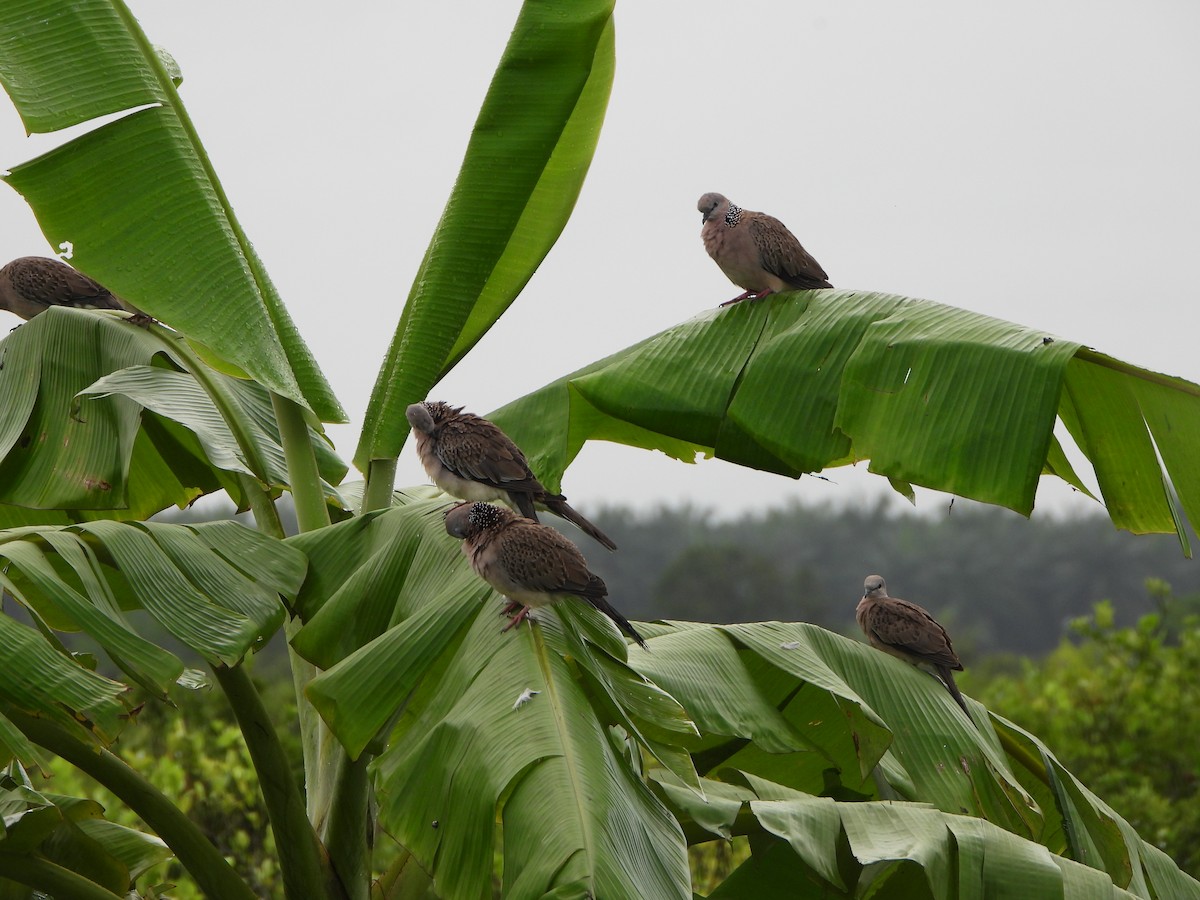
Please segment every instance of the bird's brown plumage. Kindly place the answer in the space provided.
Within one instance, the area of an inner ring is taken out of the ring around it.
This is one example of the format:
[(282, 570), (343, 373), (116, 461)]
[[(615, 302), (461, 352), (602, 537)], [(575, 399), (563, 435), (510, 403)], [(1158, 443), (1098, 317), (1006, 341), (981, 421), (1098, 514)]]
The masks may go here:
[(470, 501), (499, 500), (510, 503), (524, 516), (537, 522), (537, 505), (571, 522), (608, 549), (615, 550), (617, 546), (609, 537), (567, 503), (563, 495), (550, 493), (534, 475), (523, 452), (500, 428), (488, 420), (443, 402), (428, 402), (411, 404), (405, 411), (416, 439), (418, 455), (428, 475), (438, 487), (457, 498)]
[(759, 297), (775, 292), (797, 289), (815, 289), (832, 287), (824, 270), (779, 219), (763, 213), (741, 209), (719, 193), (711, 192), (703, 195), (696, 206), (702, 214), (702, 239), (706, 250), (730, 280), (747, 291), (730, 302), (735, 302), (752, 295)]
[(53, 306), (95, 309), (115, 309), (138, 313), (137, 309), (114, 295), (99, 283), (68, 265), (56, 259), (35, 256), (16, 258), (0, 269), (0, 308), (6, 309), (27, 320)]
[(517, 623), (527, 615), (529, 609), (553, 603), (568, 595), (583, 599), (612, 619), (623, 631), (645, 648), (645, 640), (607, 600), (607, 589), (602, 579), (589, 570), (586, 560), (575, 544), (553, 529), (516, 514), (505, 508), (482, 502), (459, 504), (447, 513), (445, 523), (447, 533), (464, 541), (463, 549), (477, 575), (510, 600), (514, 607), (524, 607), (512, 623)]
[(953, 678), (952, 671), (961, 671), (963, 667), (953, 647), (949, 635), (927, 610), (917, 604), (888, 595), (884, 579), (876, 574), (865, 579), (863, 595), (856, 608), (856, 619), (872, 646), (916, 666), (928, 666), (935, 671), (969, 719), (970, 714)]

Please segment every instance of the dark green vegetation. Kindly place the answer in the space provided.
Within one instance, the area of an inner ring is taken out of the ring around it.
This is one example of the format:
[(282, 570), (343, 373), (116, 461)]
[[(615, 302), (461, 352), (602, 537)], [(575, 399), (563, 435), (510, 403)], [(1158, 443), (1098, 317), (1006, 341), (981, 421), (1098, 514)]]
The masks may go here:
[[(1174, 597), (1163, 582), (1149, 581), (1122, 599), (1098, 603), (1093, 614), (1071, 618), (1075, 600), (1053, 591), (1056, 635), (1039, 635), (1039, 645), (1053, 638), (1053, 651), (1035, 655), (1019, 646), (972, 645), (967, 671), (958, 676), (964, 690), (996, 712), (1041, 736), (1067, 766), (1186, 871), (1200, 875), (1200, 761), (1195, 752), (1200, 732), (1200, 593)], [(172, 795), (223, 851), (237, 857), (257, 890), (268, 895), (279, 889), (277, 863), (250, 761), (227, 704), (216, 690), (175, 691), (176, 708), (151, 702), (123, 734), (120, 753), (155, 784)], [(642, 580), (671, 585), (684, 560), (703, 560), (709, 530), (731, 536), (729, 555), (721, 560), (733, 574), (747, 571), (755, 553), (736, 549), (743, 542), (755, 547), (762, 526), (782, 520), (812, 538), (825, 533), (835, 544), (847, 528), (863, 523), (859, 513), (795, 506), (759, 517), (736, 519), (684, 538), (701, 541), (679, 548), (671, 523), (701, 519), (680, 509), (644, 514), (609, 509), (601, 518), (607, 527), (623, 528), (649, 567)], [(732, 620), (752, 620), (756, 609), (770, 610), (788, 597), (755, 596), (751, 580), (732, 601), (718, 572), (710, 572), (694, 583), (696, 603), (729, 602), (714, 609)], [(695, 885), (702, 894), (715, 887), (750, 854), (744, 838), (700, 844), (692, 851)], [(297, 780), (301, 762), (284, 670), (266, 663), (283, 655), (274, 644), (258, 658), (258, 669), (268, 673), (263, 692), (287, 743)], [(1063, 566), (1087, 571), (1101, 559), (1116, 576), (1145, 564), (1143, 539), (1117, 534), (1109, 544), (1091, 541)], [(1018, 555), (1022, 548), (1003, 550), (1002, 537), (1023, 534), (1024, 529), (1006, 529), (1009, 515), (994, 509), (955, 510), (962, 542), (996, 549), (992, 555)], [(60, 762), (45, 789), (95, 798), (123, 825), (139, 824), (111, 794)], [(927, 516), (888, 515), (886, 532), (915, 540), (924, 550), (905, 560), (932, 566), (941, 544), (923, 538), (943, 525)], [(1043, 542), (1069, 542), (1069, 536), (1111, 530), (1103, 518), (1027, 522)], [(152, 871), (156, 881), (176, 883), (172, 896), (189, 898), (202, 896), (178, 863), (169, 860)], [(1196, 564), (1179, 558), (1169, 537), (1162, 548), (1164, 566), (1188, 573)], [(376, 851), (378, 870), (399, 855), (399, 848), (381, 833)], [(960, 632), (992, 604), (976, 604), (955, 614)], [(650, 605), (663, 597), (624, 592), (622, 596)], [(1100, 582), (1095, 596), (1118, 597)]]
[[(28, 201), (51, 247), (73, 242), (73, 263), (160, 321), (135, 327), (121, 313), (51, 308), (3, 338), (0, 396), (0, 583), (28, 618), (0, 615), (1, 888), (6, 898), (158, 896), (156, 866), (172, 856), (209, 898), (250, 900), (268, 877), (288, 900), (396, 900), (433, 893), (442, 898), (690, 898), (689, 847), (739, 835), (751, 852), (709, 896), (946, 897), (961, 895), (1189, 897), (1200, 887), (1072, 772), (1034, 732), (970, 699), (968, 718), (934, 679), (841, 633), (865, 569), (883, 569), (900, 592), (936, 607), (942, 586), (964, 576), (962, 557), (929, 564), (916, 581), (918, 536), (879, 559), (845, 559), (837, 572), (815, 556), (771, 573), (767, 562), (795, 548), (762, 541), (748, 560), (729, 548), (686, 556), (650, 585), (688, 618), (643, 624), (650, 650), (627, 646), (609, 620), (585, 603), (563, 602), (518, 631), (500, 632), (497, 598), (473, 572), (443, 525), (446, 498), (424, 487), (395, 489), (395, 461), (409, 434), (404, 407), (425, 397), (513, 302), (565, 226), (593, 155), (616, 65), (612, 0), (527, 0), (485, 98), (458, 177), (382, 362), (354, 459), (366, 481), (350, 481), (321, 428), (345, 416), (238, 221), (182, 103), (178, 67), (149, 41), (121, 0), (8, 0), (0, 6), (0, 79), (30, 132), (92, 127), (2, 177)], [(1028, 513), (1044, 474), (1083, 488), (1055, 434), (1059, 423), (1091, 468), (1110, 521), (1129, 531), (1186, 534), (1200, 515), (1200, 386), (1125, 364), (1068, 340), (950, 306), (883, 293), (831, 290), (787, 293), (702, 314), (519, 398), (493, 414), (552, 490), (586, 439), (613, 440), (691, 460), (698, 453), (793, 477), (865, 459), (902, 494), (919, 484)], [(762, 624), (706, 624), (688, 604), (700, 558), (720, 563), (722, 598), (703, 613), (722, 623), (727, 598), (799, 594), (807, 603)], [(97, 805), (34, 784), (52, 753), (101, 783), (144, 827), (113, 822)], [(186, 705), (203, 679), (225, 698), (239, 731), (180, 727), (168, 699)], [(224, 490), (255, 523), (163, 524), (151, 516)], [(283, 637), (290, 678), (261, 689), (246, 660)], [(1002, 563), (1030, 569), (1072, 557), (1070, 547)], [(249, 793), (255, 782), (275, 840), (271, 854)], [(276, 500), (293, 500), (298, 533), (286, 538)], [(157, 771), (148, 760), (164, 755), (187, 763)], [(1003, 639), (999, 619), (973, 642)], [(207, 808), (211, 784), (228, 802)], [(867, 546), (852, 528), (846, 546)]]
[[(173, 706), (159, 701), (148, 703), (124, 732), (117, 749), (121, 756), (158, 788), (173, 798), (223, 854), (239, 861), (239, 869), (258, 896), (278, 896), (282, 889), (277, 852), (254, 768), (227, 702), (212, 686), (198, 690), (175, 690)], [(34, 781), (40, 790), (91, 798), (101, 803), (110, 819), (132, 828), (144, 827), (138, 817), (101, 785), (59, 759), (48, 764), (49, 778)], [(294, 768), (292, 775), (299, 782), (302, 778), (300, 750), (294, 724), (295, 709), (285, 680), (263, 685), (264, 697), (269, 700), (286, 741)], [(189, 900), (205, 896), (175, 858), (149, 869), (143, 884), (174, 884), (168, 896)]]
[[(1154, 587), (1159, 610), (1123, 627), (1115, 623), (1111, 603), (1099, 603), (1094, 614), (1072, 622), (1069, 635), (1047, 656), (1038, 660), (1009, 654), (987, 655), (958, 679), (961, 687), (994, 711), (1041, 735), (1065, 764), (1145, 836), (1169, 854), (1184, 871), (1200, 876), (1200, 759), (1195, 751), (1200, 742), (1200, 650), (1200, 594), (1184, 599), (1170, 597), (1161, 583)], [(693, 873), (700, 893), (716, 887), (748, 853), (745, 843), (716, 842), (693, 848)]]
[(1126, 621), (1154, 608), (1145, 586), (1146, 578), (1160, 578), (1183, 589), (1195, 582), (1198, 562), (1181, 556), (1177, 539), (1163, 535), (1132, 535), (1116, 530), (1102, 514), (1064, 519), (1038, 512), (1030, 520), (1002, 509), (958, 501), (950, 511), (943, 507), (916, 516), (891, 502), (864, 509), (796, 505), (770, 508), (759, 514), (723, 519), (699, 505), (635, 512), (614, 507), (594, 517), (622, 548), (619, 554), (604, 554), (580, 540), (616, 600), (635, 618), (671, 618), (717, 622), (806, 621), (848, 634), (856, 631), (853, 614), (866, 574), (883, 574), (894, 594), (929, 607), (950, 631), (965, 662), (976, 652), (1008, 651), (1039, 656), (1056, 646), (1071, 618), (1087, 613), (1095, 602), (1107, 599)]
[(1128, 616), (1115, 616), (1112, 603), (1098, 603), (1094, 613), (1071, 623), (1069, 638), (1042, 660), (993, 656), (959, 682), (989, 707), (1042, 737), (1075, 773), (1148, 839), (1170, 854), (1182, 869), (1200, 877), (1200, 728), (1200, 593), (1173, 599), (1165, 583), (1151, 583), (1157, 609), (1132, 623)]

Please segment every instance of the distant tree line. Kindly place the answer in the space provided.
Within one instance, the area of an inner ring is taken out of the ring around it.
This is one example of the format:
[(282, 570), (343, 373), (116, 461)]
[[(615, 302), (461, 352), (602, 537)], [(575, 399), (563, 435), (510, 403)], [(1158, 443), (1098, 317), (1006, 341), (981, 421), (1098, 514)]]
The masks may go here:
[[(1200, 590), (1200, 563), (1183, 555), (1178, 539), (1171, 535), (1135, 535), (1115, 529), (1104, 513), (1068, 517), (1038, 512), (1029, 519), (1002, 508), (961, 500), (932, 512), (907, 510), (883, 499), (860, 507), (790, 503), (735, 517), (723, 517), (711, 509), (684, 502), (643, 511), (614, 505), (585, 511), (621, 547), (611, 554), (575, 529), (548, 515), (541, 517), (580, 545), (592, 568), (605, 579), (615, 604), (633, 620), (677, 619), (726, 623), (774, 620), (811, 622), (834, 631), (858, 636), (853, 612), (866, 574), (883, 574), (892, 594), (927, 606), (950, 631), (959, 652), (1044, 655), (1056, 647), (1074, 618), (1089, 614), (1097, 601), (1110, 601), (1120, 624), (1130, 624), (1156, 607), (1146, 587), (1147, 578), (1166, 581), (1186, 606)], [(222, 517), (211, 508), (162, 513), (164, 521), (191, 521)], [(279, 506), (290, 534), (291, 510), (285, 498)]]
[(791, 504), (733, 518), (722, 518), (710, 510), (686, 504), (643, 511), (614, 507), (587, 512), (622, 549), (610, 555), (577, 533), (570, 534), (608, 584), (613, 601), (633, 619), (672, 618), (726, 623), (768, 620), (809, 621), (840, 633), (855, 634), (854, 611), (865, 575), (877, 573), (886, 577), (891, 594), (926, 605), (950, 630), (959, 651), (1045, 654), (1056, 646), (1073, 618), (1089, 613), (1096, 602), (1109, 599), (1120, 621), (1130, 623), (1154, 607), (1145, 585), (1147, 578), (1164, 579), (1183, 597), (1193, 592), (1200, 566), (1183, 555), (1178, 539), (1170, 535), (1134, 535), (1116, 530), (1104, 515), (1065, 518), (1036, 513), (1030, 520), (1004, 509), (960, 501), (933, 514), (899, 511), (883, 500), (863, 508)]

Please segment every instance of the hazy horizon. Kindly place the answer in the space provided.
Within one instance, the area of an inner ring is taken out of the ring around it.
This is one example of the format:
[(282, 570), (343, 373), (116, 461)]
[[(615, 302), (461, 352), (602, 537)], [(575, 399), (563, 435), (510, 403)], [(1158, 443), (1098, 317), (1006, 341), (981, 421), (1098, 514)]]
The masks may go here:
[[(831, 2), (725, 4), (707, 0), (689, 5), (686, 17), (664, 4), (617, 5), (617, 73), (605, 128), (573, 219), (521, 298), (432, 396), (484, 414), (581, 366), (713, 307), (737, 293), (701, 248), (696, 197), (711, 189), (784, 220), (840, 287), (892, 292), (947, 303), (1066, 336), (1138, 365), (1200, 382), (1192, 335), (1197, 303), (1192, 257), (1200, 235), (1200, 123), (1191, 113), (1200, 68), (1191, 40), (1200, 30), (1200, 5), (1173, 2), (1036, 4), (1025, 0), (994, 9), (969, 8), (943, 0), (912, 7)], [(353, 454), (369, 393), (410, 284), (452, 185), (481, 100), (520, 6), (515, 0), (398, 6), (375, 0), (320, 9), (214, 0), (130, 4), (152, 41), (171, 51), (183, 70), (182, 97), (241, 221), (352, 421), (329, 429), (344, 459)], [(588, 444), (563, 481), (575, 504), (651, 504), (684, 496), (735, 513), (794, 496), (862, 505), (893, 492), (861, 466), (792, 481), (709, 460), (693, 467), (616, 445)], [(0, 192), (0, 234), (7, 257), (51, 252), (21, 197), (5, 189)], [(13, 166), (61, 142), (61, 135), (26, 137), (11, 104), (0, 105), (0, 166)], [(1039, 510), (1096, 507), (1064, 486), (1047, 484), (1039, 494)], [(401, 456), (397, 485), (427, 483), (409, 444)], [(919, 490), (920, 507), (942, 508), (948, 499)]]

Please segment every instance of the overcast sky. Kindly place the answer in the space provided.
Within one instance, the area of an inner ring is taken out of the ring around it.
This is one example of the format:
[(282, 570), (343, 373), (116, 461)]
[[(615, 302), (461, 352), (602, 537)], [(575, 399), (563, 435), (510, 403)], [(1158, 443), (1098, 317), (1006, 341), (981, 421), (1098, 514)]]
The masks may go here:
[[(433, 395), (483, 414), (580, 366), (690, 317), (738, 293), (701, 248), (696, 198), (711, 189), (784, 220), (839, 287), (893, 292), (964, 307), (1075, 339), (1137, 364), (1200, 382), (1200, 306), (1195, 269), (1200, 253), (1200, 7), (1194, 0), (1014, 2), (737, 2), (641, 0), (617, 5), (617, 77), (600, 145), (571, 223), (513, 308)], [(183, 98), (246, 230), (353, 422), (330, 430), (344, 457), (352, 456), (366, 401), (408, 289), (455, 177), (475, 116), (520, 5), (510, 0), (315, 3), (277, 0), (127, 0), (153, 42), (170, 49), (184, 71)], [(731, 514), (789, 497), (855, 504), (891, 490), (862, 466), (796, 482), (708, 460), (693, 467), (611, 444), (589, 444), (565, 478), (564, 489), (579, 507), (608, 502), (646, 505), (685, 499)], [(0, 187), (0, 257), (51, 252), (20, 196)], [(11, 167), (52, 146), (56, 138), (28, 138), (11, 106), (0, 98), (0, 167)], [(1094, 507), (1047, 481), (1039, 496), (1039, 510)], [(401, 460), (399, 484), (426, 482), (409, 446)], [(941, 510), (945, 500), (922, 492), (920, 508)]]

